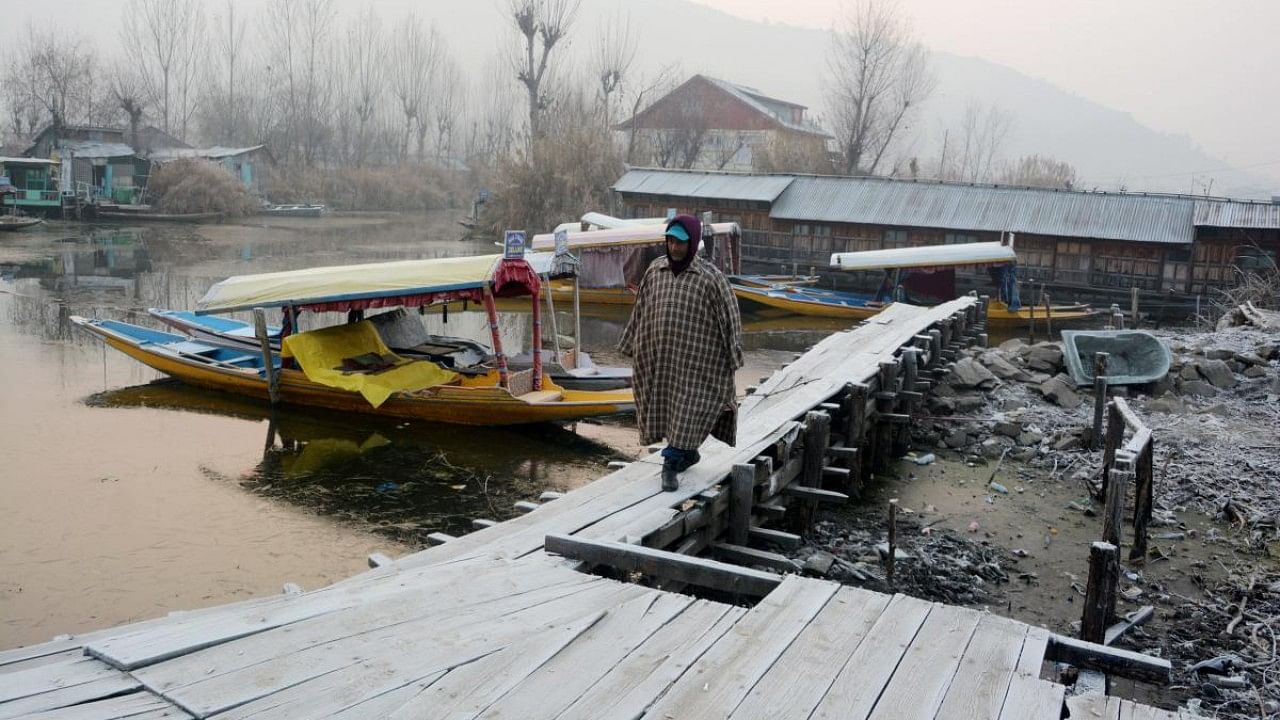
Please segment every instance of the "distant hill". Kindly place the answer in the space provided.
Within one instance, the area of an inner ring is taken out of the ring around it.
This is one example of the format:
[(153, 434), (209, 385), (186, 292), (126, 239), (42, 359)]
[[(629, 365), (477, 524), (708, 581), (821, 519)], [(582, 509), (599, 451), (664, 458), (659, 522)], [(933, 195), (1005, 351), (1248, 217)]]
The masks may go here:
[[(1212, 193), (1267, 198), (1280, 184), (1236, 171), (1189, 176), (1191, 171), (1226, 170), (1227, 164), (1200, 149), (1190, 137), (1165, 134), (1146, 127), (1121, 110), (1109, 108), (1009, 68), (977, 58), (935, 53), (933, 62), (939, 78), (938, 90), (918, 118), (913, 154), (936, 157), (943, 127), (956, 126), (968, 102), (994, 103), (1013, 116), (1013, 127), (1005, 144), (1007, 156), (1040, 153), (1068, 161), (1076, 167), (1084, 187), (1181, 192), (1203, 191), (1204, 182), (1213, 177)], [(598, 28), (620, 11), (629, 13), (634, 30), (641, 39), (637, 68), (650, 73), (662, 65), (679, 63), (683, 77), (699, 72), (757, 88), (763, 92), (808, 105), (816, 118), (822, 116), (822, 81), (830, 39), (823, 31), (745, 20), (684, 0), (585, 0), (580, 23), (569, 50), (578, 59), (585, 59)], [(501, 0), (488, 0), (457, 9), (454, 3), (433, 3), (424, 7), (451, 6), (435, 18), (460, 59), (468, 63), (483, 63), (501, 39), (489, 33), (485, 41), (460, 43), (478, 23), (500, 18)]]

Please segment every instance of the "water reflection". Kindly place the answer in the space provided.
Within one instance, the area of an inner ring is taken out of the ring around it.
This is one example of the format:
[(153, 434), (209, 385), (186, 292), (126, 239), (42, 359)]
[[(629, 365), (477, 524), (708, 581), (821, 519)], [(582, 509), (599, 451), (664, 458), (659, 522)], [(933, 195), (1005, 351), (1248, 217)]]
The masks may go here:
[(263, 496), (280, 499), (336, 517), (368, 525), (400, 541), (421, 542), (434, 530), (459, 535), (469, 531), (472, 517), (508, 518), (515, 501), (529, 498), (550, 487), (564, 488), (598, 474), (615, 452), (569, 430), (552, 425), (509, 429), (397, 422), (378, 417), (356, 418), (330, 411), (280, 408), (273, 411), (262, 403), (166, 380), (98, 393), (86, 399), (88, 406), (156, 408), (218, 415), (262, 422), (265, 433), (261, 463), (235, 480), (246, 489)]

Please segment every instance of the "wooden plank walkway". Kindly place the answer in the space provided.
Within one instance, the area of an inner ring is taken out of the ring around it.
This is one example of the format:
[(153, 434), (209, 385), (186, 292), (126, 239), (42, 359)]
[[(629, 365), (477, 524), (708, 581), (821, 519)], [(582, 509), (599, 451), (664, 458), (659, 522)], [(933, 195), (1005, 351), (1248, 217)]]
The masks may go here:
[(1104, 696), (1066, 699), (1063, 687), (1039, 677), (1050, 635), (1045, 631), (974, 610), (879, 594), (791, 574), (770, 584), (766, 595), (750, 609), (579, 572), (576, 563), (543, 551), (548, 535), (635, 544), (675, 518), (685, 501), (700, 497), (776, 443), (791, 443), (805, 413), (837, 396), (847, 384), (869, 382), (898, 348), (975, 302), (967, 297), (934, 309), (895, 306), (853, 331), (833, 335), (764, 384), (743, 403), (738, 446), (710, 442), (675, 494), (659, 490), (660, 461), (653, 455), (524, 515), (318, 590), (241, 602), (0, 653), (0, 718), (663, 718), (1059, 719), (1068, 708), (1072, 717), (1167, 720), (1178, 715)]

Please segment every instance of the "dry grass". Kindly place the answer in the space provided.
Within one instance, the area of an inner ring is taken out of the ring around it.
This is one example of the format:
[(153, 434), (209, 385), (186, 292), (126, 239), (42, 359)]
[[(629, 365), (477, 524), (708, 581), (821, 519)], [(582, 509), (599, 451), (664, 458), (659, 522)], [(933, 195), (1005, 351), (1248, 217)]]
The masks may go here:
[(218, 212), (230, 217), (245, 215), (254, 212), (257, 204), (238, 179), (219, 163), (205, 160), (185, 159), (164, 164), (153, 173), (148, 184), (148, 191), (153, 197), (153, 205), (157, 211), (165, 213), (197, 213)]
[(458, 198), (469, 195), (455, 189), (460, 181), (447, 172), (431, 166), (407, 165), (397, 167), (327, 169), (274, 167), (267, 169), (263, 178), (263, 187), (271, 201), (281, 203), (322, 203), (336, 210), (364, 210), (411, 211), (434, 210), (458, 206)]

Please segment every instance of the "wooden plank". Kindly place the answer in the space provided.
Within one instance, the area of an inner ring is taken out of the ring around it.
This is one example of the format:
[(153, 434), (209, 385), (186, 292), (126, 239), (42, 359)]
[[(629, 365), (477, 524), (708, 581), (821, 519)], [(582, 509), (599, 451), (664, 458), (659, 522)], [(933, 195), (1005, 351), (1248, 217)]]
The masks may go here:
[(135, 692), (129, 694), (42, 712), (33, 717), (39, 720), (102, 720), (110, 718), (128, 718), (128, 720), (149, 720), (161, 718), (182, 719), (193, 717), (160, 697), (146, 692)]
[(1066, 704), (1070, 718), (1083, 718), (1087, 720), (1120, 720), (1120, 699), (1099, 694), (1088, 694), (1071, 696), (1066, 699)]
[(755, 526), (750, 526), (748, 534), (749, 540), (761, 543), (772, 544), (787, 550), (795, 550), (801, 546), (802, 538), (798, 535), (783, 531)]
[(392, 625), (333, 643), (320, 645), (210, 677), (188, 676), (183, 686), (165, 693), (167, 697), (200, 717), (233, 710), (229, 717), (298, 717), (311, 715), (299, 708), (325, 708), (341, 697), (353, 701), (488, 656), (540, 628), (571, 622), (596, 609), (610, 607), (652, 590), (601, 580), (583, 590), (521, 608), (508, 597), (461, 615), (448, 613), (416, 622)]
[(843, 493), (812, 487), (792, 484), (784, 487), (784, 493), (802, 499), (826, 503), (837, 504), (845, 503), (849, 500), (849, 496)]
[(875, 706), (881, 694), (928, 617), (936, 606), (931, 603), (899, 594), (894, 596), (875, 624), (844, 665), (811, 717), (832, 720), (848, 718), (866, 718)]
[(869, 717), (873, 720), (897, 720), (909, 718), (933, 718), (940, 707), (952, 682), (959, 664), (981, 618), (981, 612), (950, 606), (938, 606), (931, 611), (915, 640), (907, 650)]
[(0, 675), (0, 704), (28, 696), (120, 675), (119, 671), (99, 661), (81, 655), (58, 662)]
[(774, 664), (796, 637), (834, 596), (837, 585), (789, 575), (777, 589), (744, 615), (734, 628), (693, 665), (646, 714), (652, 717), (708, 718), (722, 717), (742, 700), (757, 682)]
[(493, 719), (554, 718), (570, 706), (614, 666), (653, 635), (658, 630), (683, 612), (694, 601), (691, 597), (655, 592), (609, 611), (603, 619), (560, 653), (526, 677), (512, 690), (477, 717)]
[(23, 671), (38, 667), (80, 659), (84, 656), (82, 648), (76, 647), (55, 653), (34, 656), (25, 660), (16, 660), (8, 664), (0, 666), (0, 685), (3, 681), (3, 675), (16, 672)]
[(548, 535), (546, 539), (546, 551), (594, 564), (601, 564), (625, 571), (636, 571), (655, 577), (729, 592), (761, 597), (769, 594), (783, 579), (775, 574), (649, 548), (612, 542), (596, 541), (561, 535)]
[(729, 562), (742, 565), (763, 567), (781, 572), (798, 572), (801, 568), (801, 564), (780, 554), (730, 543), (713, 543), (709, 545), (716, 556)]
[(1177, 714), (1166, 710), (1127, 700), (1121, 699), (1120, 704), (1120, 720), (1178, 720)]
[(731, 716), (735, 720), (804, 720), (816, 708), (840, 671), (892, 600), (892, 596), (851, 588), (842, 588), (836, 594), (759, 681)]
[(452, 671), (417, 695), (388, 716), (388, 720), (407, 720), (428, 717), (475, 717), (521, 682), (527, 676), (553, 658), (603, 618), (606, 612), (598, 611), (574, 622), (540, 633)]
[(1049, 638), (1051, 634), (1048, 630), (1036, 627), (1029, 627), (1017, 665), (1017, 673), (1021, 675), (1028, 675), (1034, 677), (1040, 677)]
[(1000, 720), (1058, 720), (1062, 715), (1066, 686), (1047, 681), (1031, 675), (1017, 674), (1012, 680), (999, 716)]
[(1022, 652), (1028, 626), (1008, 619), (989, 614), (982, 617), (966, 650), (937, 715), (937, 720), (998, 720)]
[(1052, 634), (1049, 640), (1045, 659), (1067, 663), (1085, 669), (1094, 670), (1112, 675), (1150, 682), (1168, 684), (1171, 676), (1171, 664), (1168, 660), (1117, 648), (1113, 648)]
[(700, 657), (729, 631), (747, 611), (743, 609), (704, 601), (697, 601), (680, 616), (661, 629), (615, 666), (561, 715), (557, 720), (595, 720), (599, 718), (637, 718)]
[(67, 686), (59, 689), (23, 697), (0, 705), (0, 718), (7, 719), (45, 712), (140, 690), (142, 685), (135, 679), (122, 672), (116, 672), (90, 682)]

